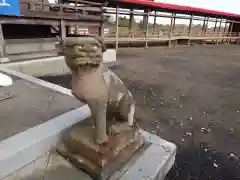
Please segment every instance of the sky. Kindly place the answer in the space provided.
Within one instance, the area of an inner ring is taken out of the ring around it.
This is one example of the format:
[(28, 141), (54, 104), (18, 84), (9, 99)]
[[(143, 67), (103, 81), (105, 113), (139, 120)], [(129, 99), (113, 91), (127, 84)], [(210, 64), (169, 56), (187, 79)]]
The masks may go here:
[(223, 11), (239, 14), (240, 14), (240, 1), (238, 0), (156, 0), (154, 1), (161, 2), (170, 3), (182, 5), (192, 6), (196, 7), (209, 9)]

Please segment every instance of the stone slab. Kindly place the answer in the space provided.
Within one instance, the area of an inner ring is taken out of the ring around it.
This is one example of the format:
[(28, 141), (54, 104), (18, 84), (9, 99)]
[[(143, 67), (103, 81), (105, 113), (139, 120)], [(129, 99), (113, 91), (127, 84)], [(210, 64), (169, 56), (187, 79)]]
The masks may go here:
[[(80, 154), (88, 159), (96, 166), (101, 168), (108, 164), (111, 160), (115, 159), (115, 156), (128, 146), (131, 146), (131, 144), (134, 144), (134, 147), (138, 148), (138, 147), (142, 146), (144, 140), (143, 140), (142, 136), (137, 134), (138, 133), (134, 130), (130, 128), (119, 134), (115, 136), (109, 136), (109, 140), (107, 145), (105, 146), (100, 146), (94, 143), (94, 130), (93, 126), (84, 124), (83, 123), (79, 123), (73, 127), (70, 132), (63, 140), (63, 142), (67, 148), (69, 152), (73, 153), (74, 154)], [(84, 121), (88, 121), (92, 119), (87, 119)], [(135, 151), (135, 149), (132, 150)]]
[(47, 154), (41, 157), (15, 172), (8, 176), (3, 179), (4, 180), (56, 180), (65, 180), (69, 179), (74, 180), (80, 180), (78, 179), (85, 180), (91, 180), (91, 179), (88, 175), (81, 171), (79, 171), (74, 167), (67, 161), (56, 153), (47, 153)]
[[(84, 105), (73, 97), (69, 96), (41, 86), (23, 79), (14, 77), (13, 80), (13, 85), (5, 87), (0, 87), (0, 93), (7, 93), (11, 95), (11, 98), (5, 98), (0, 101), (0, 127), (2, 127), (0, 133), (0, 140), (3, 140), (18, 133), (22, 132), (30, 128), (40, 124), (71, 110), (72, 110), (80, 107)], [(13, 77), (13, 75), (10, 76)]]
[[(29, 75), (38, 77), (41, 76), (47, 76), (56, 75), (69, 74), (70, 72), (69, 68), (66, 65), (65, 60), (63, 56), (56, 56), (58, 57), (54, 57), (28, 60), (19, 62), (13, 62), (2, 64), (0, 64), (0, 67), (12, 69)], [(103, 61), (106, 66), (110, 67), (115, 65), (119, 62), (116, 61), (116, 51), (112, 49), (108, 49), (104, 54), (103, 57), (104, 61)]]

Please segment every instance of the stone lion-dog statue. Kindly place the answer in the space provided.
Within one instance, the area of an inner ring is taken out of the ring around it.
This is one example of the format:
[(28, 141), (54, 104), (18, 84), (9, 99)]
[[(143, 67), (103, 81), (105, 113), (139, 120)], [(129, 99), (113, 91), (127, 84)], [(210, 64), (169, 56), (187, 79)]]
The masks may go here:
[[(64, 56), (67, 65), (71, 70), (72, 74), (72, 78), (71, 82), (72, 86), (72, 94), (79, 100), (85, 103), (89, 106), (95, 125), (95, 144), (102, 145), (108, 142), (109, 135), (115, 135), (127, 128), (133, 128), (137, 132), (139, 129), (138, 125), (135, 120), (135, 103), (131, 92), (127, 88), (119, 77), (112, 71), (103, 65), (103, 54), (106, 50), (106, 47), (101, 37), (68, 37), (63, 39), (61, 43), (57, 45), (60, 54)], [(113, 121), (114, 119), (122, 125), (118, 126), (115, 123), (108, 127), (108, 121)]]

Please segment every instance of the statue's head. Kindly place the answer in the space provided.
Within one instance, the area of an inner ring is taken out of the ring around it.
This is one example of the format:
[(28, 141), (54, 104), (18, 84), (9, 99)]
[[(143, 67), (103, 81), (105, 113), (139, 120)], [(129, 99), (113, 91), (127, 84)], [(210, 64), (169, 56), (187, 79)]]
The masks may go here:
[(101, 37), (66, 37), (61, 43), (56, 46), (59, 50), (59, 54), (63, 55), (65, 58), (67, 66), (71, 69), (73, 69), (80, 66), (84, 66), (88, 65), (93, 66), (99, 66), (103, 61), (103, 52), (107, 51), (106, 50), (106, 47)]

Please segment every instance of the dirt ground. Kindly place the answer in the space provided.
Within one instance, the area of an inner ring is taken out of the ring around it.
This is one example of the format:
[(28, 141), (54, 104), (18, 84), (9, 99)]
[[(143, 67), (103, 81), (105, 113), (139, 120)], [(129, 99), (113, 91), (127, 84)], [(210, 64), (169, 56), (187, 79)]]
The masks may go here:
[[(153, 48), (146, 50), (141, 49), (123, 50), (119, 50), (118, 59), (122, 65), (112, 68), (123, 80), (133, 93), (137, 103), (137, 110), (136, 114), (137, 118), (141, 123), (141, 127), (153, 133), (157, 134), (161, 137), (176, 144), (178, 148), (175, 164), (165, 179), (170, 180), (236, 180), (240, 179), (240, 46), (236, 45), (199, 45), (189, 47), (165, 48), (167, 47)], [(57, 77), (53, 78), (43, 78), (52, 82), (68, 87), (69, 83), (69, 77)]]

